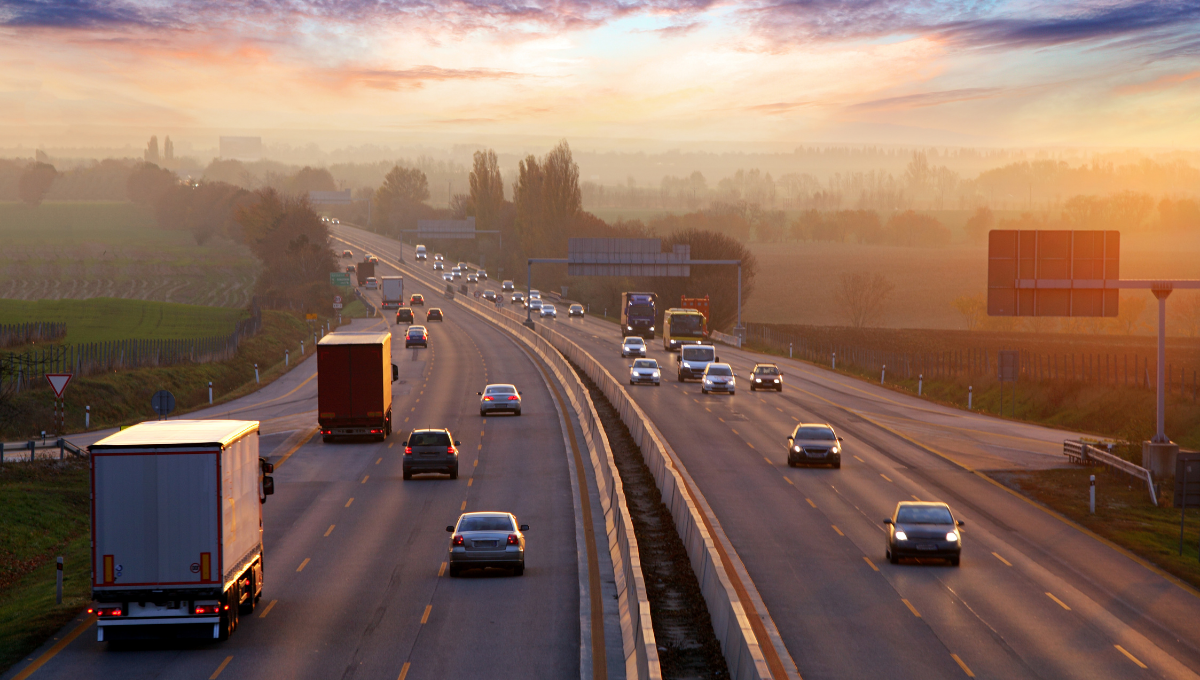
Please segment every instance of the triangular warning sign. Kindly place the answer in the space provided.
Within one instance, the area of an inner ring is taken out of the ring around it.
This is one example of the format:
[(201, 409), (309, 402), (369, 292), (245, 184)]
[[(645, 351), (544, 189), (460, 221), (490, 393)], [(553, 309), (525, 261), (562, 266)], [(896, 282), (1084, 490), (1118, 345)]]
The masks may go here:
[(63, 391), (71, 379), (73, 374), (46, 374), (46, 377), (55, 393), (57, 397), (61, 398)]

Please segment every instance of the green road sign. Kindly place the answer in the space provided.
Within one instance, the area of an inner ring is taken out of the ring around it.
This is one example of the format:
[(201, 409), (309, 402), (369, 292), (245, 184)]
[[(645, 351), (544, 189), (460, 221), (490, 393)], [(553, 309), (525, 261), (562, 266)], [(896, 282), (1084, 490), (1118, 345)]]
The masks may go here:
[(350, 274), (341, 272), (330, 272), (330, 284), (336, 286), (351, 286), (351, 281)]

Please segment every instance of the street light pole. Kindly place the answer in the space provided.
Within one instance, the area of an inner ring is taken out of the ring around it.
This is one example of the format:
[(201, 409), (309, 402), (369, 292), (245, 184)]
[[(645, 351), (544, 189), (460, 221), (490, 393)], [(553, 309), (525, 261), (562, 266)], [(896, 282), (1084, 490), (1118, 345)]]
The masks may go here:
[(1157, 397), (1157, 430), (1152, 442), (1162, 444), (1170, 443), (1170, 439), (1165, 435), (1165, 346), (1166, 324), (1166, 300), (1172, 291), (1172, 287), (1159, 287), (1151, 289), (1158, 301), (1158, 334), (1157, 357), (1157, 383), (1156, 387)]

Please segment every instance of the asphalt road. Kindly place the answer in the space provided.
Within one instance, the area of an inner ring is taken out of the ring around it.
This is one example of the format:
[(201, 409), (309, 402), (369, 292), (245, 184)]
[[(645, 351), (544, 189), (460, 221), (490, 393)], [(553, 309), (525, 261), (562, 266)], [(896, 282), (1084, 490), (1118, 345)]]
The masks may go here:
[[(798, 362), (781, 361), (787, 382), (784, 393), (750, 393), (746, 380), (755, 355), (723, 346), (718, 352), (741, 376), (737, 396), (700, 394), (699, 384), (674, 382), (674, 357), (657, 344), (649, 354), (664, 366), (664, 385), (628, 388), (680, 457), (737, 549), (803, 678), (891, 677), (1096, 678), (1194, 678), (1200, 665), (1200, 597), (1159, 572), (1003, 488), (973, 470), (1058, 466), (1063, 432), (947, 409)], [(885, 562), (883, 520), (901, 499), (946, 500), (965, 521), (963, 566)], [(845, 439), (842, 470), (788, 468), (785, 436), (799, 422), (830, 422)], [(617, 377), (627, 375), (629, 360), (620, 358), (618, 327), (597, 319), (569, 320), (564, 317), (546, 322), (583, 346)], [(396, 243), (360, 231), (353, 236), (371, 244), (378, 254), (393, 253)]]
[[(188, 416), (264, 419), (262, 450), (276, 461), (276, 493), (264, 506), (265, 580), (263, 600), (227, 643), (159, 643), (110, 645), (97, 642), (91, 626), (31, 675), (35, 678), (270, 678), (579, 678), (581, 661), (580, 581), (575, 518), (566, 445), (551, 394), (531, 360), (502, 331), (445, 304), (446, 322), (431, 324), (431, 348), (406, 350), (398, 333), (393, 346), (393, 360), (400, 368), (393, 409), (396, 433), (384, 443), (322, 443), (319, 435), (298, 446), (315, 423), (315, 361), (307, 362), (257, 394)], [(443, 573), (449, 535), (444, 531), (463, 510), (505, 510), (528, 524), (526, 572), (521, 578), (502, 571), (470, 572), (453, 580)], [(449, 427), (461, 444), (460, 477), (424, 476), (402, 481), (403, 440), (413, 426)], [(476, 394), (487, 382), (513, 382), (523, 390), (523, 416), (478, 417)], [(411, 284), (405, 292), (423, 292), (434, 306), (441, 296)], [(383, 327), (386, 318), (358, 321), (357, 326)], [(21, 664), (5, 675), (12, 678), (21, 672)]]

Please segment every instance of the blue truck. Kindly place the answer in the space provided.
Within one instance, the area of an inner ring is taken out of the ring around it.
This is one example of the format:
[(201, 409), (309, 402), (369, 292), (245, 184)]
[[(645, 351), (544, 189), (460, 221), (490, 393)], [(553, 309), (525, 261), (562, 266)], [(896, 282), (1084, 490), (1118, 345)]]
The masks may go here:
[(622, 337), (635, 335), (648, 339), (653, 339), (655, 331), (655, 325), (657, 313), (657, 294), (642, 292), (623, 292), (621, 297), (620, 328)]

